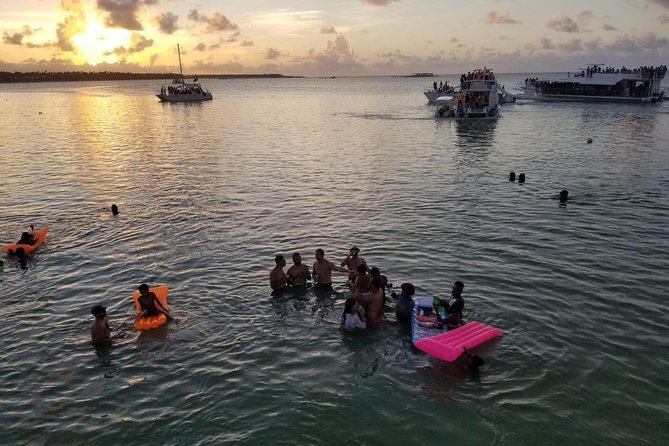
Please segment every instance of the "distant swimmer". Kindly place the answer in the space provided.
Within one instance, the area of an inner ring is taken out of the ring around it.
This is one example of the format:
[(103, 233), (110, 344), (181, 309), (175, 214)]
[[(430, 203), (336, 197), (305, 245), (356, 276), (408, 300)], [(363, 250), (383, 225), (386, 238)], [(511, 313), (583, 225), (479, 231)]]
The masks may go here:
[(319, 248), (315, 252), (315, 257), (316, 261), (314, 262), (312, 275), (316, 286), (322, 288), (327, 287), (331, 287), (332, 283), (332, 279), (331, 276), (333, 271), (348, 273), (348, 269), (337, 266), (333, 263), (325, 259), (324, 255), (324, 250)]
[(359, 265), (364, 265), (366, 270), (366, 271), (370, 271), (364, 258), (358, 256), (360, 251), (356, 246), (352, 246), (349, 251), (349, 255), (342, 261), (340, 265), (348, 268), (349, 276), (349, 280), (352, 284), (355, 280), (357, 275), (357, 269)]
[(356, 293), (356, 299), (365, 306), (365, 313), (367, 320), (367, 326), (371, 328), (379, 326), (383, 315), (383, 293), (381, 289), (382, 285), (380, 279), (376, 278), (371, 281), (371, 292), (367, 294)]
[(592, 138), (588, 138), (587, 140), (587, 144), (589, 144), (593, 143), (593, 139)]
[(113, 215), (117, 215), (119, 214), (119, 210), (117, 205), (116, 204), (112, 204), (111, 206), (111, 210)]
[(395, 309), (397, 320), (403, 323), (410, 323), (412, 314), (415, 304), (413, 297), (415, 293), (415, 288), (413, 284), (409, 283), (403, 283), (401, 286), (401, 293), (398, 297), (394, 292), (390, 295), (396, 300)]
[(97, 345), (102, 344), (106, 344), (111, 342), (110, 331), (105, 307), (101, 305), (96, 305), (91, 309), (91, 313), (95, 318), (95, 319), (91, 327), (91, 333), (92, 343)]
[(568, 197), (569, 193), (567, 190), (562, 190), (559, 194), (554, 196), (553, 198), (555, 199), (559, 199), (560, 203), (565, 203), (568, 201)]
[(275, 260), (276, 266), (271, 271), (269, 275), (270, 285), (273, 290), (277, 290), (285, 288), (287, 285), (287, 278), (286, 274), (283, 270), (286, 264), (285, 260), (283, 255), (276, 255)]
[(509, 174), (509, 181), (510, 181), (514, 182), (516, 178), (516, 176), (515, 172), (511, 171)]
[(293, 265), (288, 269), (287, 274), (287, 280), (288, 284), (296, 286), (302, 286), (306, 285), (307, 281), (311, 280), (311, 274), (307, 265), (303, 264), (302, 263), (301, 255), (298, 253), (294, 253), (292, 257)]
[(519, 173), (518, 179), (518, 183), (525, 183), (525, 175), (526, 174), (522, 173), (520, 175)]
[(142, 311), (138, 313), (135, 322), (144, 317), (152, 316), (156, 316), (160, 313), (164, 314), (169, 319), (174, 319), (170, 313), (159, 301), (155, 293), (149, 290), (149, 286), (146, 284), (141, 284), (138, 288), (140, 295), (137, 300)]

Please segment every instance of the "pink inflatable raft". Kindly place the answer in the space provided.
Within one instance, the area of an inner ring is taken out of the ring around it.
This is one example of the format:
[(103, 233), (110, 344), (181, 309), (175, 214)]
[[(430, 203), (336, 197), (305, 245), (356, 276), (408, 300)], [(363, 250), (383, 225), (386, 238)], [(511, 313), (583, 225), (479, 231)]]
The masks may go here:
[(431, 310), (432, 298), (426, 297), (414, 297), (416, 304), (412, 315), (413, 341), (415, 346), (423, 352), (440, 359), (451, 362), (457, 359), (464, 351), (468, 350), (502, 334), (502, 330), (473, 321), (454, 329), (448, 330), (445, 325), (441, 328), (422, 327), (417, 320), (421, 310), (425, 313)]

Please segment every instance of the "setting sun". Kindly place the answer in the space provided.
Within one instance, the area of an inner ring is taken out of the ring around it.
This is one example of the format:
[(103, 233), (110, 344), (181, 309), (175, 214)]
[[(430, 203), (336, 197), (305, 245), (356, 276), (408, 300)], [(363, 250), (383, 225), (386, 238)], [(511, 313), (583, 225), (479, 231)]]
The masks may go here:
[(77, 51), (77, 57), (81, 63), (88, 63), (92, 65), (98, 64), (104, 62), (113, 63), (119, 61), (119, 56), (113, 52), (115, 49), (126, 46), (130, 41), (131, 32), (123, 29), (114, 29), (106, 28), (98, 22), (94, 21), (89, 21), (83, 33), (75, 35), (71, 38)]

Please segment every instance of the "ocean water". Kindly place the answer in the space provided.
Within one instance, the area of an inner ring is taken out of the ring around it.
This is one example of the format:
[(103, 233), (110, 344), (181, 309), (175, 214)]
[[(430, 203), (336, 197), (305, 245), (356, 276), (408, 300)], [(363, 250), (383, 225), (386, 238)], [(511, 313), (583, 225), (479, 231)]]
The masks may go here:
[[(15, 445), (127, 444), (206, 445), (230, 443), (254, 445), (527, 444), (665, 444), (669, 436), (668, 276), (669, 266), (669, 105), (515, 103), (503, 107), (501, 119), (490, 123), (436, 120), (421, 93), (434, 79), (408, 78), (204, 80), (215, 100), (200, 104), (160, 104), (155, 96), (160, 81), (2, 85), (0, 132), (0, 241), (13, 243), (29, 224), (50, 226), (47, 240), (24, 268), (6, 255), (0, 283), (0, 444)], [(353, 244), (396, 285), (410, 280), (421, 294), (447, 296), (454, 280), (464, 281), (465, 317), (501, 328), (505, 335), (474, 350), (486, 361), (478, 374), (428, 356), (411, 346), (410, 332), (388, 312), (380, 330), (363, 335), (343, 334), (338, 327), (347, 290), (338, 274), (333, 295), (271, 294), (267, 278), (276, 254), (299, 252), (310, 266), (315, 248), (323, 248), (328, 258), (338, 264)], [(142, 334), (133, 329), (132, 293), (141, 282), (170, 285), (170, 302), (179, 321)], [(116, 339), (110, 351), (96, 350), (90, 343), (91, 305), (105, 304)], [(527, 75), (499, 75), (507, 89)], [(551, 198), (563, 188), (571, 193), (566, 206)], [(508, 172), (526, 173), (527, 183), (508, 182)], [(113, 202), (121, 209), (115, 218), (108, 209)]]

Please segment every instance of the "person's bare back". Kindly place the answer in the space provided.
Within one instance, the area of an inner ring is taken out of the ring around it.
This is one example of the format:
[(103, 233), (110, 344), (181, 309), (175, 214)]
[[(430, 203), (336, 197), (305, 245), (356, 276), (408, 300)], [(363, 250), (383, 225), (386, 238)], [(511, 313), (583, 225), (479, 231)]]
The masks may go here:
[(376, 278), (371, 281), (371, 293), (366, 295), (361, 295), (356, 292), (356, 298), (361, 302), (365, 304), (366, 311), (365, 312), (367, 320), (367, 327), (375, 327), (379, 326), (383, 315), (383, 292), (380, 281)]

